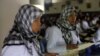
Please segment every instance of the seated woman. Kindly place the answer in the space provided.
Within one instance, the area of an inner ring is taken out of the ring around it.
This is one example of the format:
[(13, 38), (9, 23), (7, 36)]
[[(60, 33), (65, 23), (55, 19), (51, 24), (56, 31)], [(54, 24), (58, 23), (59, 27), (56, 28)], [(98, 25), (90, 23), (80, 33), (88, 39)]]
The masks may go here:
[(92, 40), (94, 43), (95, 44), (90, 47), (86, 49), (86, 55), (84, 56), (91, 56), (93, 53), (94, 55), (100, 52), (100, 21), (99, 19), (96, 23), (96, 26), (98, 29), (95, 34), (95, 35)]
[(97, 24), (95, 23), (99, 20), (99, 16), (97, 15), (93, 17), (92, 22), (91, 22), (93, 26)]
[(4, 43), (4, 45), (2, 51), (1, 56), (42, 56), (42, 54), (39, 46), (40, 46), (37, 39), (38, 33), (39, 29), (40, 31), (41, 24), (40, 19), (43, 13), (42, 10), (41, 10), (38, 8), (32, 5), (27, 4), (22, 6), (21, 7), (18, 12), (15, 18), (14, 25), (10, 32), (9, 31), (9, 35), (5, 38)]
[[(74, 30), (74, 26), (76, 19), (76, 15), (75, 8), (72, 6), (69, 6), (65, 7), (65, 8), (60, 16), (61, 17), (57, 19), (57, 21), (56, 25), (49, 26), (46, 31), (46, 33), (45, 37), (47, 41), (47, 51), (50, 55), (54, 55), (54, 56), (58, 55), (61, 56), (65, 53), (67, 53), (67, 47), (66, 49), (68, 43), (69, 44), (74, 44), (74, 37), (72, 37), (71, 31)], [(77, 42), (76, 39), (75, 41)]]
[(82, 32), (81, 23), (81, 19), (79, 18), (77, 18), (76, 23), (76, 30), (79, 34), (80, 33)]
[(98, 28), (93, 38), (94, 45), (91, 47), (92, 53), (99, 53), (100, 51), (100, 18), (96, 23), (96, 27)]
[(91, 40), (96, 30), (96, 29), (93, 25), (92, 27), (92, 23), (90, 22), (92, 22), (90, 16), (89, 17), (88, 13), (82, 21), (81, 24), (82, 32), (80, 34), (81, 38), (82, 36), (81, 41), (84, 42), (91, 42)]
[(90, 28), (90, 23), (89, 25), (90, 21), (90, 18), (88, 14), (87, 13), (85, 17), (82, 21), (82, 26), (83, 30), (91, 29)]
[(97, 28), (98, 28), (95, 35), (93, 39), (93, 42), (96, 44), (94, 45), (98, 45), (99, 44), (100, 46), (100, 21), (99, 19), (96, 24)]

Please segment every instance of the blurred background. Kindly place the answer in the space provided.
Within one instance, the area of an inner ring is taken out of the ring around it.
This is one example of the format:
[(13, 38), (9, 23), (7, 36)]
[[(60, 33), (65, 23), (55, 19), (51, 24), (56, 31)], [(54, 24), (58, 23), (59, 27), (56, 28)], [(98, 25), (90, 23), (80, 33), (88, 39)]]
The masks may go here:
[(15, 16), (20, 6), (24, 4), (31, 4), (35, 5), (45, 11), (43, 12), (46, 14), (57, 14), (61, 13), (61, 12), (65, 5), (74, 5), (75, 6), (83, 12), (85, 13), (89, 12), (87, 13), (98, 13), (99, 15), (100, 11), (100, 0), (44, 0), (46, 1), (42, 0), (0, 0), (0, 52), (3, 44), (3, 43), (4, 38), (8, 35), (8, 33), (11, 28), (13, 24), (13, 22), (15, 18)]

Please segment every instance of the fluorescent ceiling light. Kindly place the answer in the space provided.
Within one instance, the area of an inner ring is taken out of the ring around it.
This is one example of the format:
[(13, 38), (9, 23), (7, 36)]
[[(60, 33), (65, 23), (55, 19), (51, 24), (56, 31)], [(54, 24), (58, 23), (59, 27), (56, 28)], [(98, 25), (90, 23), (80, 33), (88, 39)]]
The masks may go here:
[(53, 3), (65, 2), (65, 0), (52, 0), (52, 4)]
[(44, 5), (32, 5), (42, 10), (43, 12), (44, 10)]

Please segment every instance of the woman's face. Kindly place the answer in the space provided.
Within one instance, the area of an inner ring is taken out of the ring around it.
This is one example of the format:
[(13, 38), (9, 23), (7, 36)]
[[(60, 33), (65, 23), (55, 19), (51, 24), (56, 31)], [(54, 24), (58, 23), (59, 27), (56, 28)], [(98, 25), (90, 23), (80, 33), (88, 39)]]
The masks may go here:
[(40, 31), (41, 26), (40, 17), (37, 17), (36, 20), (33, 21), (32, 26), (32, 31), (36, 33)]
[(69, 23), (72, 25), (74, 25), (76, 22), (76, 14), (77, 13), (73, 12), (72, 13), (68, 18)]

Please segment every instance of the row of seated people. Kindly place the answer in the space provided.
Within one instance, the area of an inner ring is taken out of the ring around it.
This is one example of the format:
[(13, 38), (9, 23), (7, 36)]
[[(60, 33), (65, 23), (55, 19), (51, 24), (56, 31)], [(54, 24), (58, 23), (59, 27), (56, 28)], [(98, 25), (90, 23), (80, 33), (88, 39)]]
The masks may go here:
[[(88, 15), (90, 14), (87, 14), (83, 17), (79, 15), (78, 14), (77, 16), (75, 11), (67, 13), (66, 14), (66, 10), (68, 12), (66, 9), (60, 16), (60, 18), (53, 17), (49, 18), (49, 16), (47, 17), (45, 17), (44, 21), (44, 25), (42, 26), (41, 35), (43, 35), (42, 38), (43, 39), (39, 41), (42, 43), (42, 42), (45, 44), (41, 44), (42, 48), (41, 48), (45, 54), (45, 52), (52, 53), (61, 55), (66, 52), (67, 52), (68, 49), (74, 49), (79, 47), (76, 45), (81, 44), (85, 42), (93, 42), (97, 44), (96, 42), (100, 41), (100, 37), (99, 35), (100, 31), (99, 27), (100, 29), (100, 21), (99, 16), (92, 17), (94, 18), (92, 20), (90, 16)], [(43, 34), (44, 33), (46, 34)]]

